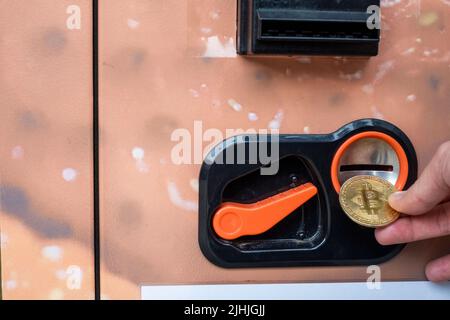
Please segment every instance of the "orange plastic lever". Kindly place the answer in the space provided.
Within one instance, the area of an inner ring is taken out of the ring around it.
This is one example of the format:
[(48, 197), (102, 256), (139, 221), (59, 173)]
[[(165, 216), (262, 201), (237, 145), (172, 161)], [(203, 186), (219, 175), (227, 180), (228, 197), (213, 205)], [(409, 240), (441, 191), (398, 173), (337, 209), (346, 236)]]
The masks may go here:
[(229, 202), (222, 204), (215, 214), (213, 220), (213, 228), (219, 237), (228, 240), (232, 240), (247, 235), (255, 235), (260, 234), (270, 229), (300, 206), (317, 194), (318, 190), (312, 183), (308, 183), (291, 189), (258, 202), (251, 204), (242, 204)]

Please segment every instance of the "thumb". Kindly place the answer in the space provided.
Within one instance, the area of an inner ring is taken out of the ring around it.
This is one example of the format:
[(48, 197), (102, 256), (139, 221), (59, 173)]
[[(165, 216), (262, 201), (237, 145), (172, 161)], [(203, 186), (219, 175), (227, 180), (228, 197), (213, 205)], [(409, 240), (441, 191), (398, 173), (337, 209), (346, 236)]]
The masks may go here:
[(395, 193), (389, 198), (389, 204), (396, 210), (405, 214), (416, 215), (422, 214), (428, 212), (446, 198), (450, 193), (450, 141), (440, 147), (438, 151), (420, 177), (409, 190)]

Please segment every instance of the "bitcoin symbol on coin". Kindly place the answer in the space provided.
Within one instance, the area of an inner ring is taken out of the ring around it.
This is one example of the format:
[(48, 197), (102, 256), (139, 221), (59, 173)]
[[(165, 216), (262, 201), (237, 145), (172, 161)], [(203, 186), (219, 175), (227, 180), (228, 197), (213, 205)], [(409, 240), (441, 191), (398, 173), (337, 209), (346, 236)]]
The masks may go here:
[(342, 187), (339, 198), (341, 206), (344, 211), (354, 222), (367, 227), (379, 227), (387, 225), (393, 222), (398, 218), (400, 214), (389, 206), (388, 201), (389, 196), (396, 191), (395, 187), (386, 180), (373, 176), (356, 176), (346, 181)]

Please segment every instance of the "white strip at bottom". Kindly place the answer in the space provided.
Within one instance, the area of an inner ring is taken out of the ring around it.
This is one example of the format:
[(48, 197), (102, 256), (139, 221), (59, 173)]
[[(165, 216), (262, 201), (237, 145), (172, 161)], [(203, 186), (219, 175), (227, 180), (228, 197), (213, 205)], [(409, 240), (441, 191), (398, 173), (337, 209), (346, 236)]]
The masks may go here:
[(369, 289), (367, 282), (345, 283), (313, 283), (291, 284), (241, 284), (219, 285), (181, 285), (141, 286), (141, 299), (146, 300), (317, 300), (378, 300), (382, 299), (391, 300), (429, 300), (433, 299), (440, 300), (450, 300), (450, 282), (439, 284), (423, 281), (410, 281), (406, 282), (380, 282), (381, 289)]

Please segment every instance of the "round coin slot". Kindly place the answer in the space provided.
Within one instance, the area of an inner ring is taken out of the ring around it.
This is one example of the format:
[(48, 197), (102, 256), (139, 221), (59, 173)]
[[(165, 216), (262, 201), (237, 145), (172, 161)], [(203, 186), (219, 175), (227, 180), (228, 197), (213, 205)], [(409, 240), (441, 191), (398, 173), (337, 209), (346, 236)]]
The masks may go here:
[(331, 171), (332, 180), (335, 190), (339, 193), (342, 184), (350, 178), (363, 175), (370, 176), (375, 176), (384, 179), (395, 185), (398, 190), (402, 190), (406, 184), (408, 173), (408, 162), (405, 152), (397, 140), (386, 134), (378, 132), (364, 132), (351, 137), (340, 146), (333, 160)]

